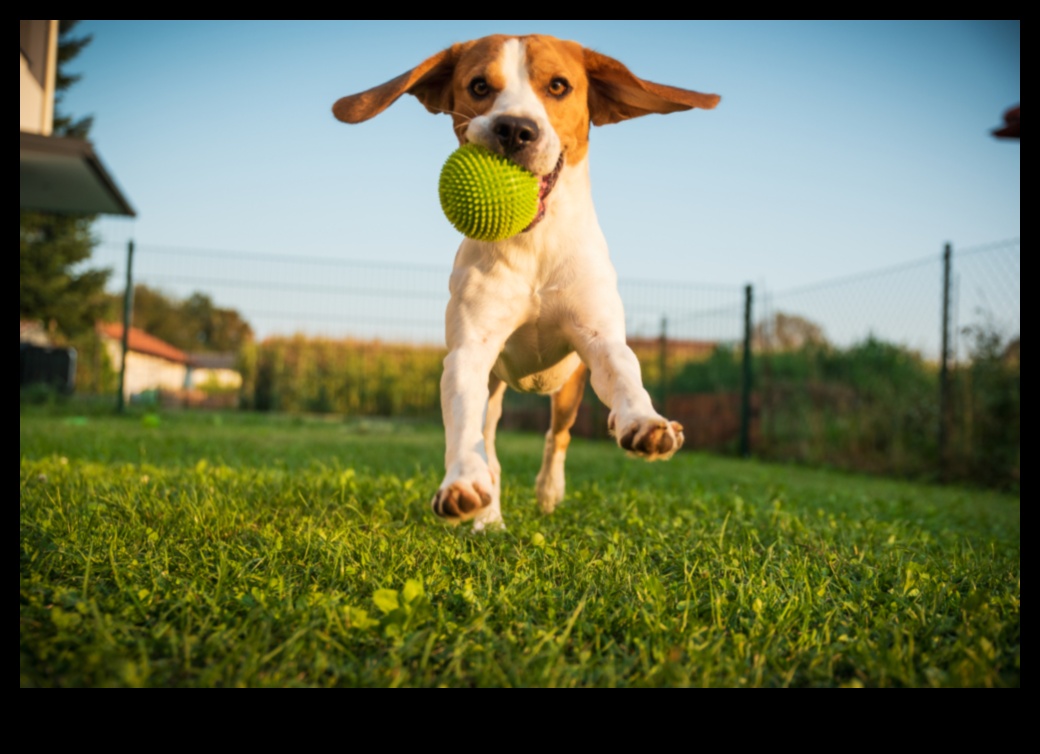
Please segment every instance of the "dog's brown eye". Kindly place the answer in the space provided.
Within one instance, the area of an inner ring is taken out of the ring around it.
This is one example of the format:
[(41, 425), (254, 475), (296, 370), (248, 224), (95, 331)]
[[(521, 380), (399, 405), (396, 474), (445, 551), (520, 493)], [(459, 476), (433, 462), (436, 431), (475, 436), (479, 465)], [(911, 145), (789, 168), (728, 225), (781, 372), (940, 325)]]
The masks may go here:
[(489, 86), (484, 78), (475, 78), (470, 83), (468, 88), (471, 95), (477, 98), (482, 98), (488, 95), (490, 91), (490, 87)]
[(548, 89), (549, 94), (557, 98), (561, 98), (570, 92), (572, 87), (566, 79), (562, 77), (555, 77), (550, 83)]

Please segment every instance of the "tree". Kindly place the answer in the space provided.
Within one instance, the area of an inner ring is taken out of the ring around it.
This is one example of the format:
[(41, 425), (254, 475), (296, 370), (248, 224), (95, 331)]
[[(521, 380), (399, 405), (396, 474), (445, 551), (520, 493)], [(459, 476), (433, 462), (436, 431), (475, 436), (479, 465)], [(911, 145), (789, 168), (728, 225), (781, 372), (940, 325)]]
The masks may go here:
[[(91, 232), (94, 215), (66, 215), (23, 210), (20, 214), (20, 319), (43, 321), (53, 335), (75, 337), (90, 329), (104, 313), (106, 302), (104, 287), (111, 272), (106, 269), (82, 269), (82, 263), (90, 257), (96, 241)], [(76, 119), (60, 110), (62, 96), (81, 76), (68, 73), (67, 66), (91, 41), (91, 36), (74, 37), (70, 34), (78, 21), (59, 21), (58, 68), (56, 77), (54, 135), (84, 138), (91, 128), (92, 116)]]
[(771, 318), (759, 322), (754, 329), (752, 341), (758, 351), (791, 351), (813, 346), (827, 346), (827, 340), (821, 327), (812, 321), (798, 315), (776, 312)]
[[(139, 283), (134, 289), (134, 325), (139, 328), (185, 351), (192, 352), (226, 352), (237, 351), (246, 343), (252, 340), (252, 329), (236, 310), (217, 307), (209, 296), (196, 291), (183, 301), (161, 291)], [(113, 311), (116, 303), (113, 298)]]
[(194, 350), (217, 352), (238, 351), (241, 346), (252, 339), (253, 335), (251, 327), (236, 310), (216, 307), (210, 297), (199, 292), (195, 292), (181, 305), (185, 320), (192, 326), (196, 343)]
[(94, 242), (90, 232), (90, 225), (93, 218), (57, 215), (39, 212), (20, 212), (20, 320), (42, 320), (52, 334), (74, 337), (91, 328), (104, 312), (107, 304), (104, 288), (110, 273), (107, 269), (74, 270), (75, 266), (90, 257)]
[(54, 134), (79, 138), (86, 138), (93, 123), (93, 116), (89, 115), (77, 120), (60, 109), (64, 93), (82, 78), (81, 74), (69, 74), (66, 64), (79, 55), (82, 50), (92, 42), (92, 34), (81, 37), (71, 37), (71, 31), (80, 22), (76, 20), (61, 20), (59, 24), (59, 41), (57, 53), (57, 67), (55, 87), (55, 112), (53, 124)]

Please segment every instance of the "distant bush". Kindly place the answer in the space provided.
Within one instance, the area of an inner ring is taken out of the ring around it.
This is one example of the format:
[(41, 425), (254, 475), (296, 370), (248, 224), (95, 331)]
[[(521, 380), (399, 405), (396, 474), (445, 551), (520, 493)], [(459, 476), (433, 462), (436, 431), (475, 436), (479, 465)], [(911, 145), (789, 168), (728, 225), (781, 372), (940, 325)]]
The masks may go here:
[(243, 376), (243, 406), (263, 411), (311, 412), (371, 416), (439, 416), (439, 389), (444, 350), (437, 347), (347, 339), (337, 340), (296, 335), (289, 337), (273, 337), (244, 349), (238, 362)]
[[(910, 350), (871, 337), (844, 350), (808, 338), (796, 349), (757, 352), (754, 357), (753, 390), (760, 396), (759, 433), (755, 453), (766, 457), (901, 474), (935, 473), (937, 459), (938, 383), (937, 368)], [(686, 363), (669, 384), (669, 394), (739, 391), (742, 377), (742, 353), (737, 347), (719, 346), (706, 360)]]
[[(797, 348), (770, 350), (760, 346), (754, 356), (752, 418), (753, 453), (761, 457), (920, 478), (939, 477), (939, 365), (906, 348), (871, 337), (844, 349), (805, 337)], [(247, 344), (240, 352), (238, 367), (244, 379), (239, 402), (246, 409), (367, 416), (440, 418), (439, 385), (445, 351), (438, 347), (345, 339), (337, 340), (296, 335)], [(953, 373), (948, 469), (955, 478), (1004, 487), (1017, 485), (1020, 471), (1020, 375), (1018, 338), (1009, 341), (987, 330), (972, 330), (971, 360)], [(740, 346), (708, 344), (670, 361), (667, 393), (672, 404), (683, 396), (714, 395), (729, 401), (686, 404), (715, 406), (710, 416), (697, 415), (691, 422), (720, 422), (720, 406), (738, 406), (743, 368)], [(505, 423), (511, 426), (545, 429), (548, 405), (543, 397), (508, 393)], [(659, 394), (659, 344), (648, 342), (636, 349), (643, 366), (645, 384), (656, 400)], [(606, 418), (597, 413), (598, 421), (579, 423), (574, 432), (597, 435)], [(736, 447), (733, 443), (702, 443), (701, 447)], [(697, 428), (690, 428), (689, 437), (693, 446)]]
[(1009, 488), (1018, 487), (1020, 480), (1020, 437), (1021, 419), (1020, 340), (1018, 334), (1008, 339), (990, 322), (985, 320), (980, 324), (965, 329), (970, 359), (967, 365), (954, 373), (952, 391), (952, 415), (950, 419), (950, 454), (949, 465), (957, 477), (973, 479), (989, 485)]
[(76, 393), (86, 395), (113, 395), (117, 392), (118, 380), (118, 365), (113, 365), (108, 352), (95, 329), (82, 332), (68, 343), (77, 350)]
[(20, 406), (53, 406), (65, 403), (68, 397), (54, 386), (47, 383), (39, 382), (26, 385), (20, 388)]

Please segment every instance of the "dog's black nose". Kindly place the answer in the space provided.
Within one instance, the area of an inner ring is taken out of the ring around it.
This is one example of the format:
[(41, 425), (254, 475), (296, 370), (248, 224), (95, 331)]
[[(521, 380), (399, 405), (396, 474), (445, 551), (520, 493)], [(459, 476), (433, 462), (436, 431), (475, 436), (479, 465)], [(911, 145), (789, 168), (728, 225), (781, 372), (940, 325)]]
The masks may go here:
[(511, 154), (521, 150), (537, 141), (540, 134), (537, 124), (532, 119), (528, 118), (502, 115), (496, 119), (492, 130), (506, 153)]

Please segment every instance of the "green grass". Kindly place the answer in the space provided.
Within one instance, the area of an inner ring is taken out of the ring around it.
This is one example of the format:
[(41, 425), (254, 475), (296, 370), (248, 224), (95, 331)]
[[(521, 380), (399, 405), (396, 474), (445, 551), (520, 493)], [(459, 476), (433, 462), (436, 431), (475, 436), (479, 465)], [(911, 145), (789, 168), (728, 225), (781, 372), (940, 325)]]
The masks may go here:
[(505, 532), (482, 536), (441, 525), (427, 503), (440, 479), (443, 445), (440, 428), (375, 422), (349, 423), (250, 415), (167, 414), (157, 417), (62, 416), (58, 410), (23, 409), (20, 424), (20, 684), (26, 686), (1020, 686), (1020, 511), (1018, 498), (985, 491), (927, 486), (682, 452), (667, 464), (644, 464), (603, 443), (574, 440), (568, 462), (568, 497), (553, 517), (538, 514), (532, 497), (542, 438), (502, 433)]

